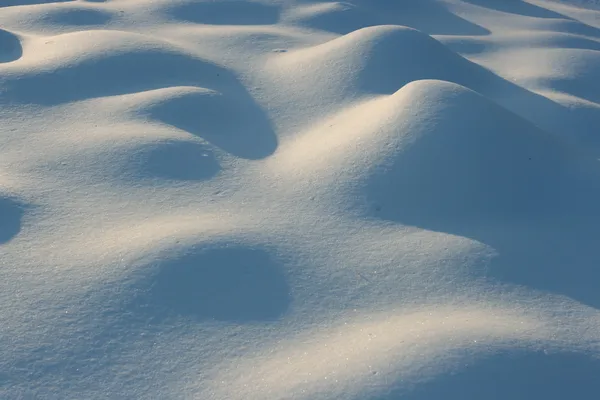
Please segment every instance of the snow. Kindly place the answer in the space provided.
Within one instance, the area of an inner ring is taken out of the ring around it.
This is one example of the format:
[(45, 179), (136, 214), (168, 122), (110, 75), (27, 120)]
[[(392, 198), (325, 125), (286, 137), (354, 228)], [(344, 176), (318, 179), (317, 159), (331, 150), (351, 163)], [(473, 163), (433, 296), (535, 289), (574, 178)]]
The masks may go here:
[(0, 399), (377, 399), (589, 399), (600, 391), (600, 271), (600, 164), (600, 3), (591, 0), (129, 0), (3, 0), (0, 5)]

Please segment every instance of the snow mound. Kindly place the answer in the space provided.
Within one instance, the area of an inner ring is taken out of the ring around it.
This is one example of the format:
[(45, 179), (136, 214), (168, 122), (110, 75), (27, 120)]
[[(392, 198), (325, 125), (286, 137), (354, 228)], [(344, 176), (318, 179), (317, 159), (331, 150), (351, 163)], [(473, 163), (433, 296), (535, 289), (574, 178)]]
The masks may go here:
[(360, 29), (316, 47), (287, 53), (274, 61), (274, 66), (280, 69), (281, 73), (297, 75), (297, 79), (308, 79), (312, 77), (315, 86), (330, 85), (331, 77), (338, 77), (345, 82), (345, 91), (353, 93), (360, 92), (387, 94), (393, 93), (408, 82), (421, 79), (437, 79), (464, 82), (473, 82), (477, 77), (478, 66), (469, 62), (451, 51), (430, 36), (411, 28), (399, 26), (377, 26)]
[(356, 178), (360, 191), (352, 190), (346, 195), (349, 203), (358, 198), (366, 199), (360, 208), (370, 216), (413, 226), (472, 238), (495, 249), (498, 256), (491, 261), (488, 273), (491, 278), (526, 285), (544, 292), (550, 291), (564, 294), (596, 307), (600, 304), (600, 299), (590, 282), (595, 282), (600, 276), (593, 266), (600, 261), (600, 255), (589, 238), (599, 233), (600, 217), (594, 205), (600, 200), (600, 170), (596, 160), (572, 148), (560, 139), (539, 129), (474, 92), (450, 83), (421, 81), (409, 84), (391, 98), (388, 110), (403, 110), (387, 118), (385, 128), (375, 129), (381, 151), (373, 153), (373, 161), (361, 171), (371, 171)]
[[(201, 86), (218, 87), (235, 84), (233, 77), (217, 65), (192, 56), (159, 41), (153, 41), (141, 35), (120, 32), (100, 31), (70, 33), (53, 37), (53, 47), (59, 47), (58, 52), (47, 49), (33, 55), (33, 49), (28, 49), (22, 61), (28, 63), (30, 68), (17, 70), (2, 79), (3, 85), (12, 101), (52, 105), (99, 97), (110, 96), (174, 86)], [(142, 65), (152, 65), (152, 68), (141, 68)], [(36, 89), (40, 87), (48, 88), (42, 92)], [(111, 50), (106, 52), (107, 46), (111, 46)], [(117, 46), (112, 45), (113, 41), (118, 42)]]
[[(556, 185), (568, 166), (569, 156), (561, 140), (540, 130), (528, 122), (472, 91), (453, 83), (434, 81), (416, 81), (407, 85), (389, 99), (385, 109), (394, 114), (385, 116), (387, 137), (386, 146), (394, 151), (387, 151), (364, 190), (388, 218), (403, 220), (423, 219), (422, 224), (431, 227), (436, 222), (451, 220), (471, 221), (476, 220), (534, 217), (538, 212), (544, 215), (559, 210), (561, 203), (561, 191)], [(379, 136), (383, 130), (374, 128)]]

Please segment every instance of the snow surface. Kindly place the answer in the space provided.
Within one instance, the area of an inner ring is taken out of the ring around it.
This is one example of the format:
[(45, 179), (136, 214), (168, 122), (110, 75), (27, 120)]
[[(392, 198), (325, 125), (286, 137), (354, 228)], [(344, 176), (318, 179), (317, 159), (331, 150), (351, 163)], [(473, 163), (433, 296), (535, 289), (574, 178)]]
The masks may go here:
[(341, 2), (297, 0), (0, 0), (0, 399), (137, 399), (268, 400), (272, 399), (423, 400), (594, 399), (600, 391), (600, 2), (592, 0), (353, 0)]

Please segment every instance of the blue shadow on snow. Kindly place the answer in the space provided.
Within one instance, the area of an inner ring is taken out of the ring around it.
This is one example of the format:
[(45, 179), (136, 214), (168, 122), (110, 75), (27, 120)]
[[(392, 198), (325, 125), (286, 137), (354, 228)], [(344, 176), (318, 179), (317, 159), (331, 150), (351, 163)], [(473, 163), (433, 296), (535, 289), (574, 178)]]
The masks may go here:
[(447, 373), (417, 385), (414, 389), (398, 388), (387, 395), (377, 396), (372, 400), (431, 400), (435, 399), (454, 400), (533, 400), (537, 399), (552, 400), (585, 400), (597, 398), (600, 391), (600, 360), (582, 354), (568, 353), (546, 354), (542, 352), (515, 352), (495, 355), (469, 364), (451, 373)]
[(20, 232), (21, 226), (21, 220), (23, 216), (23, 209), (21, 205), (14, 201), (9, 199), (0, 197), (0, 244), (8, 242)]
[(289, 288), (285, 277), (276, 261), (265, 250), (234, 246), (226, 246), (219, 248), (203, 249), (159, 264), (155, 273), (150, 279), (139, 282), (137, 288), (142, 294), (135, 298), (134, 305), (137, 310), (157, 322), (175, 316), (202, 320), (211, 319), (222, 321), (244, 322), (276, 320), (285, 313), (291, 301)]

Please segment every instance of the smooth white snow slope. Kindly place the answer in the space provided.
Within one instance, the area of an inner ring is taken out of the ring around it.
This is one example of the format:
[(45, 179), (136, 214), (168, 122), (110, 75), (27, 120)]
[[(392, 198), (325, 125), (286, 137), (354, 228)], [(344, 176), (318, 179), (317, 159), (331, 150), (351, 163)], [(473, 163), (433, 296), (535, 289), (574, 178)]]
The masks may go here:
[(600, 2), (592, 0), (351, 0), (345, 2), (293, 0), (0, 0), (0, 399), (398, 400), (551, 400), (599, 398), (600, 385)]

